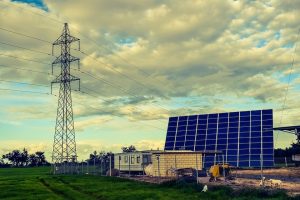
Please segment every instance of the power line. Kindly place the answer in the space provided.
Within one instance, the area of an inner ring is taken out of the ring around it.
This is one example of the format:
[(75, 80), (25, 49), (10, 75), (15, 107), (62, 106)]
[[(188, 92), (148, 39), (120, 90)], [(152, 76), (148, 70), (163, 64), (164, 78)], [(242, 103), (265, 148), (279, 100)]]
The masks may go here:
[(15, 34), (23, 36), (29, 38), (37, 40), (50, 44), (53, 44), (50, 42), (45, 40), (32, 36), (21, 33), (14, 31), (6, 29), (7, 28), (0, 27), (0, 31), (1, 30)]
[[(285, 91), (284, 98), (281, 110), (281, 113), (279, 126), (281, 126), (282, 122), (285, 108), (287, 99), (287, 95), (289, 90), (291, 79), (292, 74), (293, 72), (295, 60), (295, 56), (297, 47), (297, 44), (299, 40), (300, 31), (300, 27), (298, 30), (297, 38), (295, 43), (295, 47), (293, 52), (291, 65), (288, 77), (288, 83)], [(277, 133), (275, 143), (276, 146), (278, 138), (278, 133)]]
[[(43, 16), (41, 17), (46, 17), (57, 23), (62, 23), (63, 24), (63, 22), (61, 22), (61, 21), (51, 17), (43, 15), (43, 14), (32, 11), (33, 10), (26, 9), (26, 11), (28, 11), (36, 15)], [(12, 4), (15, 6), (19, 8), (20, 9), (24, 10), (24, 8), (19, 6), (15, 4)], [(4, 3), (6, 2), (1, 2)]]
[(42, 64), (49, 65), (49, 63), (47, 63), (40, 61), (29, 59), (23, 58), (16, 56), (5, 54), (0, 53), (0, 55), (7, 57), (9, 57), (20, 60), (24, 60), (28, 61)]
[[(112, 87), (119, 89), (124, 93), (127, 94), (129, 94), (137, 98), (140, 97), (136, 95), (132, 93), (131, 94), (131, 90), (127, 90), (122, 87), (119, 85), (114, 83), (114, 84), (96, 75), (94, 75), (88, 72), (80, 70), (78, 70), (78, 71), (91, 77), (95, 79), (103, 82), (111, 86)], [(161, 104), (155, 103), (158, 105), (155, 107), (159, 107), (169, 113), (170, 111), (167, 109), (161, 106), (159, 105)], [(151, 104), (153, 104), (152, 102)]]
[(142, 85), (143, 87), (148, 89), (150, 91), (154, 91), (155, 93), (155, 90), (151, 88), (150, 88), (144, 84), (137, 80), (133, 78), (132, 78), (126, 74), (118, 70), (112, 66), (108, 65), (108, 64), (101, 61), (100, 60), (93, 57), (82, 51), (79, 51), (83, 54), (90, 58), (91, 58), (97, 62), (101, 63), (101, 64), (106, 66), (107, 67), (108, 67), (114, 71), (121, 75), (129, 80), (130, 80), (138, 84), (138, 85)]
[[(132, 95), (136, 97), (138, 97), (138, 96), (133, 94), (130, 90), (127, 90), (120, 86), (121, 85), (114, 84), (104, 79), (94, 75), (87, 71), (80, 70), (74, 69), (75, 70), (87, 75), (95, 79), (103, 82), (113, 87), (118, 88), (125, 93)], [(48, 65), (50, 64), (39, 61), (30, 59), (26, 59), (16, 56), (9, 55), (0, 53), (0, 55), (11, 57), (15, 59), (19, 59), (29, 61), (43, 64)], [(156, 102), (155, 105), (156, 103), (158, 108), (159, 107), (169, 113), (170, 113), (170, 110), (169, 110), (163, 106)], [(113, 86), (113, 85), (117, 85), (118, 86)], [(128, 78), (130, 78), (129, 76)]]
[[(4, 80), (0, 80), (1, 83), (1, 81), (6, 82), (11, 82), (19, 84), (23, 84), (32, 85), (40, 86), (49, 87), (48, 85), (34, 84), (26, 83), (22, 82), (10, 81)], [(27, 71), (33, 72), (46, 74), (51, 75), (50, 73), (39, 71), (35, 71), (29, 70)], [(101, 94), (100, 93), (96, 91), (83, 86), (82, 87), (88, 90), (97, 94)], [(109, 83), (111, 82), (104, 82), (107, 84), (118, 89), (121, 89), (112, 84)], [(93, 95), (93, 97), (98, 98), (109, 103), (110, 103), (110, 102), (102, 98), (100, 98), (97, 96)], [(90, 75), (92, 76), (91, 74), (84, 72), (81, 71), (76, 69), (78, 71), (79, 71), (84, 74)], [(104, 79), (100, 79), (100, 81), (105, 81)], [(23, 70), (28, 70), (26, 69), (20, 69)], [(93, 77), (96, 79), (97, 79), (97, 77)], [(138, 96), (134, 96), (137, 98), (138, 98)], [(0, 64), (0, 66), (3, 66), (3, 65)], [(147, 112), (151, 114), (153, 113)], [(7, 66), (5, 66), (5, 67), (9, 67)], [(17, 67), (16, 69), (18, 69)], [(75, 89), (74, 91), (76, 91)]]
[[(104, 65), (109, 68), (115, 72), (119, 74), (127, 79), (136, 83), (141, 87), (143, 86), (149, 90), (152, 91), (156, 92), (155, 91), (155, 90), (148, 87), (144, 84), (137, 80), (132, 78), (124, 73), (116, 69), (112, 66), (108, 65), (108, 64), (101, 61), (100, 60), (93, 57), (89, 55), (83, 51), (79, 51), (79, 52), (88, 57), (103, 65)], [(169, 110), (160, 104), (159, 104), (161, 108), (168, 112), (170, 112)], [(38, 39), (39, 38), (29, 36), (30, 38), (34, 38)], [(16, 32), (15, 32), (13, 33), (18, 33)], [(19, 48), (24, 48), (22, 47), (21, 47)], [(37, 62), (35, 61), (34, 61), (32, 62)], [(28, 36), (27, 34), (26, 36)], [(50, 43), (49, 41), (48, 43)], [(16, 45), (15, 47), (17, 47)], [(75, 50), (77, 50), (76, 48)], [(10, 57), (12, 57), (11, 55)], [(44, 62), (43, 64), (45, 64)], [(156, 104), (158, 104), (157, 102)]]
[[(108, 103), (112, 103), (111, 102), (102, 98), (97, 97), (99, 96), (88, 94), (91, 96), (92, 96), (96, 98), (100, 98), (99, 99), (103, 100)], [(96, 94), (100, 94), (96, 91), (85, 87), (81, 87), (92, 92)], [(134, 106), (135, 110), (138, 111), (144, 111), (140, 109), (136, 109), (138, 108), (135, 106)], [(156, 113), (148, 112), (150, 111), (146, 112), (143, 113), (153, 114), (152, 115)], [(162, 121), (159, 119), (152, 119), (160, 122)], [(164, 121), (163, 123), (165, 124)]]
[(8, 69), (14, 68), (12, 69), (27, 71), (37, 73), (46, 74), (52, 76), (53, 76), (50, 72), (40, 71), (34, 70), (23, 68), (11, 66), (7, 66), (7, 65), (0, 64), (0, 66)]
[(50, 86), (39, 84), (27, 83), (23, 82), (11, 81), (5, 80), (1, 80), (0, 78), (0, 82), (14, 83), (17, 84), (27, 85), (36, 86), (44, 87), (48, 87)]
[(12, 91), (17, 92), (28, 93), (37, 94), (41, 94), (52, 95), (49, 93), (39, 92), (37, 91), (23, 90), (14, 89), (4, 88), (0, 88), (0, 90), (5, 91)]
[[(126, 59), (119, 55), (115, 55), (120, 58), (124, 61), (138, 69), (138, 70), (144, 72), (142, 73), (147, 74), (147, 78), (151, 76), (152, 75), (131, 63)], [(46, 15), (43, 15), (39, 13), (31, 11), (33, 10), (26, 10), (34, 14), (48, 18), (58, 23), (62, 24), (65, 23), (61, 21), (53, 18)], [(75, 31), (76, 29), (78, 33), (91, 42), (97, 47), (99, 48), (99, 44), (94, 40), (88, 37), (84, 34), (79, 31), (76, 27), (74, 27)], [(136, 80), (129, 77), (123, 73), (118, 70), (113, 69), (115, 70), (113, 71), (119, 71), (117, 72), (123, 74), (123, 76), (129, 78), (131, 80), (133, 80), (139, 84), (140, 84), (149, 89), (146, 85), (141, 83), (142, 82), (136, 81)], [(115, 53), (106, 47), (104, 46), (103, 46), (104, 48), (108, 50), (112, 53)], [(156, 79), (154, 80), (161, 82), (160, 80)], [(150, 89), (150, 91), (155, 91), (154, 89)], [(112, 43), (113, 44), (116, 46), (113, 41)], [(150, 77), (153, 79), (155, 78)], [(69, 25), (72, 26), (72, 25), (73, 24)], [(162, 84), (163, 86), (165, 85), (163, 84)], [(21, 9), (23, 9), (22, 7)], [(69, 19), (68, 21), (70, 21)], [(104, 64), (103, 62), (102, 64)]]
[(30, 49), (23, 47), (11, 44), (3, 42), (0, 42), (2, 44), (9, 46), (15, 47), (26, 50), (39, 53), (44, 54), (51, 56), (54, 56), (52, 54), (40, 51), (36, 50)]
[[(41, 92), (29, 90), (12, 89), (8, 88), (0, 88), (1, 91), (8, 91), (15, 92), (28, 93), (37, 94), (52, 95), (57, 97), (57, 95), (45, 92)], [(21, 82), (5, 80), (0, 80), (0, 82), (12, 82), (14, 83), (27, 85), (34, 86), (38, 86), (49, 87), (50, 89), (50, 86), (38, 84), (34, 84), (25, 82)], [(75, 90), (72, 91), (74, 91), (94, 97), (98, 98), (104, 101), (108, 102), (110, 102), (102, 98), (100, 98), (87, 92)], [(148, 126), (165, 131), (164, 129), (139, 121), (135, 121), (138, 123), (142, 123), (147, 125)], [(87, 105), (76, 101), (72, 101), (75, 102), (77, 104), (84, 105), (82, 106), (87, 106)], [(109, 114), (115, 116), (117, 117), (121, 117), (119, 115), (112, 113)], [(96, 108), (95, 108), (88, 105), (88, 107), (93, 108), (91, 109), (101, 110)], [(85, 87), (84, 87), (82, 88), (89, 89)]]
[[(146, 124), (144, 125), (150, 126), (157, 129), (165, 131), (165, 130), (156, 126), (151, 125), (143, 122), (141, 121), (137, 121), (135, 122)], [(91, 96), (97, 98), (99, 98), (99, 97), (96, 96), (91, 94), (84, 91), (80, 91), (76, 90), (75, 91)], [(110, 113), (110, 114), (115, 116), (120, 117), (120, 116), (113, 113)], [(104, 99), (101, 98), (100, 99), (106, 102), (110, 103), (110, 102)], [(81, 103), (75, 102), (84, 106), (87, 106)], [(93, 108), (94, 109), (100, 110), (101, 109)], [(91, 105), (90, 107), (92, 108)], [(87, 89), (86, 87), (85, 89)]]
[[(99, 63), (104, 65), (112, 69), (114, 70), (112, 71), (115, 71), (128, 79), (135, 82), (140, 85), (142, 85), (146, 88), (149, 89), (146, 85), (141, 83), (136, 80), (131, 78), (125, 74), (118, 70), (117, 70), (114, 68), (110, 66), (103, 62), (99, 61), (99, 60), (94, 58), (87, 54), (81, 51), (79, 52), (81, 52), (85, 55), (93, 59), (97, 62), (99, 62)], [(155, 104), (159, 105), (159, 107), (168, 112), (169, 112), (171, 111), (160, 104), (158, 103)], [(131, 92), (131, 90), (128, 90), (128, 92)], [(152, 89), (149, 90), (152, 91)]]
[[(101, 61), (100, 60), (93, 57), (83, 51), (78, 51), (82, 54), (88, 57), (105, 66), (109, 68), (115, 72), (119, 74), (127, 79), (136, 83), (139, 85), (143, 86), (143, 87), (148, 89), (148, 90), (156, 92), (157, 91), (152, 88), (150, 88), (144, 84), (137, 80), (118, 70), (112, 66), (111, 66), (108, 64)], [(44, 40), (34, 37), (27, 35), (25, 35), (27, 37), (33, 38), (36, 39), (43, 41), (44, 41)], [(22, 47), (20, 47), (15, 45), (13, 46), (17, 47), (29, 50), (29, 49)], [(1, 29), (7, 30), (8, 29), (0, 28)], [(20, 33), (14, 32), (12, 32), (18, 34)], [(51, 43), (47, 41), (45, 41), (48, 43)], [(24, 35), (24, 34), (19, 34), (22, 35), (25, 36)], [(76, 50), (78, 49), (73, 49)]]
[[(137, 66), (133, 64), (129, 61), (123, 57), (117, 54), (112, 54), (118, 57), (123, 61), (127, 63), (131, 66), (132, 66), (137, 69), (137, 70), (142, 72), (143, 74), (148, 75), (145, 77), (150, 78), (157, 82), (157, 81), (161, 83), (163, 87), (164, 85), (164, 83), (160, 82), (162, 81), (156, 78), (151, 77), (152, 74), (149, 73)], [(92, 43), (97, 47), (99, 48), (100, 45), (94, 40), (86, 36), (82, 33), (75, 27), (73, 28), (76, 29), (78, 33), (84, 37)], [(112, 53), (116, 53), (114, 52), (105, 46), (103, 45), (101, 45), (102, 47)], [(118, 47), (113, 41), (109, 40), (114, 46)]]
[[(4, 82), (8, 82), (12, 83), (23, 84), (35, 86), (50, 87), (47, 85), (35, 84), (22, 82), (12, 81), (4, 80), (0, 80), (1, 83), (1, 81)], [(102, 100), (108, 103), (110, 103), (109, 101), (103, 98), (99, 98), (99, 96), (89, 94), (89, 95)], [(86, 89), (97, 94), (100, 94), (97, 91), (89, 89), (89, 88), (82, 86), (81, 87)], [(34, 72), (40, 73), (47, 74), (49, 75), (50, 73), (38, 71), (33, 71)], [(145, 113), (149, 113), (151, 114), (153, 113), (147, 112)], [(135, 109), (137, 109), (136, 106), (135, 107), (134, 105)], [(27, 69), (23, 69), (21, 70), (25, 70)], [(28, 70), (30, 71), (32, 72), (32, 70)], [(155, 119), (153, 120), (157, 120), (159, 119)], [(8, 67), (7, 65), (6, 67)], [(83, 71), (82, 73), (84, 73)], [(76, 91), (75, 89), (74, 91)], [(142, 111), (141, 109), (140, 111)]]
[[(16, 34), (21, 36), (29, 38), (43, 42), (47, 43), (48, 44), (52, 44), (52, 43), (46, 40), (36, 37), (31, 35), (25, 34), (18, 32), (6, 29), (7, 28), (0, 27), (0, 30), (6, 31), (10, 33)], [(19, 48), (25, 49), (31, 51), (35, 52), (36, 51), (34, 50), (30, 49), (23, 47), (22, 47), (15, 45), (10, 44), (2, 42), (1, 43), (5, 44)], [(36, 52), (46, 54), (52, 56), (54, 55), (44, 52), (37, 51)], [(70, 48), (73, 50), (79, 51), (76, 49)]]
[[(282, 112), (284, 111), (287, 98), (287, 95), (288, 93), (291, 80), (291, 78), (293, 71), (295, 59), (295, 56), (297, 47), (297, 43), (299, 39), (300, 32), (300, 28), (299, 28), (297, 37), (294, 50), (293, 53), (291, 65), (288, 77), (288, 84), (285, 91), (284, 99), (282, 107)], [(281, 124), (282, 119), (281, 117), (280, 124)]]

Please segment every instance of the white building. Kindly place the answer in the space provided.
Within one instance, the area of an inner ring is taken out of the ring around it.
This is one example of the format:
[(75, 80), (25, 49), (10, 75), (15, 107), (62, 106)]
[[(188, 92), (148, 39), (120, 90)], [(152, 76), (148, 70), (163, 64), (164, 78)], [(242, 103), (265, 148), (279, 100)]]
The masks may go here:
[(152, 163), (151, 157), (152, 153), (151, 152), (153, 151), (135, 151), (137, 152), (132, 152), (118, 153), (114, 154), (114, 168), (117, 169), (122, 172), (127, 172), (140, 173), (144, 171), (144, 169), (148, 164)]

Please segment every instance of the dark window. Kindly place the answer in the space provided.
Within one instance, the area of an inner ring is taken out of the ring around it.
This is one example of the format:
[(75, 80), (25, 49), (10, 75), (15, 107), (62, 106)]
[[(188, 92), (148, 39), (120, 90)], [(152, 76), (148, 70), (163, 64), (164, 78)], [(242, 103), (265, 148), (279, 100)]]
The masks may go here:
[(140, 156), (137, 156), (136, 158), (136, 162), (139, 163), (140, 163)]
[(132, 155), (131, 158), (131, 164), (134, 164), (135, 160), (135, 156)]

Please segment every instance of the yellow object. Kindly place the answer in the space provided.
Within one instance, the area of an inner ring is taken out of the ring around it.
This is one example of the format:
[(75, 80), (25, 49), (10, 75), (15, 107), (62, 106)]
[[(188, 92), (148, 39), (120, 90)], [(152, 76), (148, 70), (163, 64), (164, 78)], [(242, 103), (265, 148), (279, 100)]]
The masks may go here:
[[(220, 164), (216, 164), (216, 165), (211, 166), (209, 170), (209, 172), (211, 175), (211, 177), (216, 178), (220, 177), (221, 176), (225, 175), (225, 177), (229, 175), (230, 173), (230, 168), (229, 164), (223, 164), (225, 165)], [(225, 169), (225, 173), (224, 171)]]
[(216, 177), (215, 178), (220, 176), (220, 169), (219, 165), (213, 165), (212, 167), (211, 165), (209, 172), (212, 176), (212, 177)]

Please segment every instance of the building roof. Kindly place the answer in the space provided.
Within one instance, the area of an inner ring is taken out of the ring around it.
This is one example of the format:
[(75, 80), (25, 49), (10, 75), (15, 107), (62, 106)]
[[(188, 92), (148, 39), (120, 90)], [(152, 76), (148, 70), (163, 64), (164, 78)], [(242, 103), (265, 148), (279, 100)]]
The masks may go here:
[(154, 151), (152, 150), (143, 150), (145, 151), (140, 151), (126, 152), (114, 153), (115, 155), (128, 154), (139, 154), (140, 153), (145, 154), (149, 153), (148, 154)]
[(151, 152), (154, 154), (183, 154), (187, 153), (192, 154), (222, 154), (222, 151), (198, 151), (182, 150), (164, 150), (166, 151), (161, 151)]
[(144, 150), (146, 151), (141, 151), (127, 152), (115, 153), (115, 155), (132, 154), (140, 154), (138, 153), (147, 154), (181, 154), (185, 153), (196, 154), (202, 153), (200, 154), (222, 154), (222, 151), (199, 151), (183, 150)]

